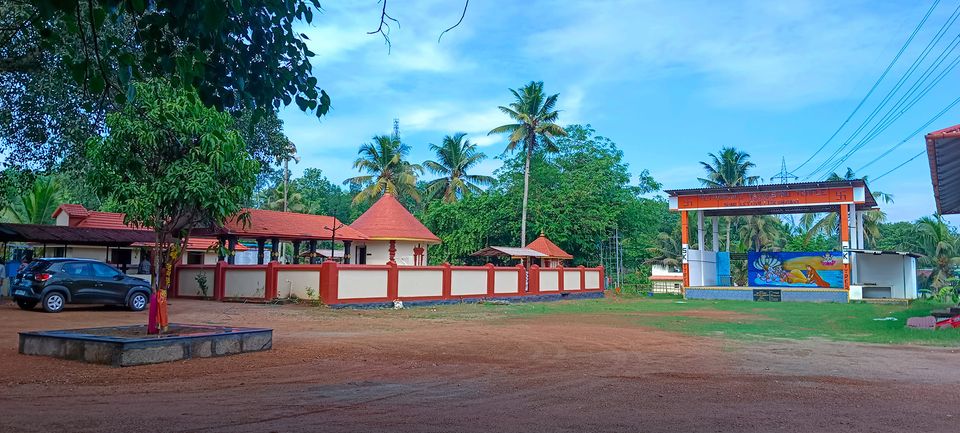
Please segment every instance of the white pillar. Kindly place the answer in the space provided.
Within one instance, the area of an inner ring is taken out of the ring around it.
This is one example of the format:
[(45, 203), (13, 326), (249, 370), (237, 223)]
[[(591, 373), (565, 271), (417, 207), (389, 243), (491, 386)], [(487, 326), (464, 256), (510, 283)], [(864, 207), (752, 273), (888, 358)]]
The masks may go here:
[(712, 219), (712, 247), (714, 252), (719, 252), (719, 217), (715, 215)]
[(700, 272), (699, 285), (701, 286), (705, 285), (704, 264), (704, 256), (703, 254), (706, 250), (704, 243), (705, 243), (704, 223), (704, 215), (702, 210), (697, 211), (698, 247), (700, 254), (700, 259), (699, 264)]
[(856, 236), (858, 248), (866, 248), (864, 237), (864, 211), (855, 211), (856, 231)]

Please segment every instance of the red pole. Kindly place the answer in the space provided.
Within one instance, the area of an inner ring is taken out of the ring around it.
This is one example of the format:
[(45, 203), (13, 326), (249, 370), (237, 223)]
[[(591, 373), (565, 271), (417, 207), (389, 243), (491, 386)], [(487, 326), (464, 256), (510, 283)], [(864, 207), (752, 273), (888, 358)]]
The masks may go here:
[(495, 295), (495, 268), (493, 264), (488, 263), (484, 266), (487, 271), (486, 276), (487, 274), (487, 296), (491, 297)]
[(690, 282), (688, 258), (689, 241), (688, 212), (686, 211), (680, 211), (681, 219), (681, 244), (682, 263), (683, 283), (684, 289), (689, 286)]
[(840, 229), (841, 248), (843, 268), (843, 283), (844, 289), (848, 290), (851, 282), (849, 255), (849, 240), (848, 205), (844, 204), (840, 206)]

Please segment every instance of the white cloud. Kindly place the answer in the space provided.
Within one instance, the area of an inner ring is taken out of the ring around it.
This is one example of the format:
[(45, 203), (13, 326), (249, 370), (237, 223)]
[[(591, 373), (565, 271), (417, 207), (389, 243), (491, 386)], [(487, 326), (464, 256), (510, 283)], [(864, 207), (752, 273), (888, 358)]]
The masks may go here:
[(848, 72), (876, 63), (889, 49), (887, 36), (899, 16), (881, 15), (873, 3), (849, 7), (826, 1), (793, 0), (772, 2), (761, 0), (737, 2), (712, 2), (626, 1), (592, 2), (568, 5), (558, 25), (535, 34), (527, 42), (527, 55), (578, 68), (584, 82), (630, 81), (681, 77), (702, 80), (705, 92), (713, 102), (722, 105), (745, 105), (768, 104), (788, 107), (846, 98), (859, 76)]

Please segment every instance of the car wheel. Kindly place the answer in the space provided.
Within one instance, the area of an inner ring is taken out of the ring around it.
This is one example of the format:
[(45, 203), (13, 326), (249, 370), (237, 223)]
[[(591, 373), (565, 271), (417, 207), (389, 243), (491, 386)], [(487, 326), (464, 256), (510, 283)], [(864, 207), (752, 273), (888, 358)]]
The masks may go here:
[(19, 308), (23, 309), (24, 310), (30, 310), (34, 308), (37, 304), (39, 302), (35, 301), (21, 300), (17, 300), (16, 302)]
[(46, 312), (53, 313), (57, 313), (63, 310), (66, 303), (64, 295), (58, 292), (51, 292), (46, 295), (43, 299), (42, 304), (43, 308)]
[(148, 298), (144, 293), (140, 292), (136, 292), (131, 297), (128, 305), (131, 311), (141, 311), (145, 309), (148, 303)]

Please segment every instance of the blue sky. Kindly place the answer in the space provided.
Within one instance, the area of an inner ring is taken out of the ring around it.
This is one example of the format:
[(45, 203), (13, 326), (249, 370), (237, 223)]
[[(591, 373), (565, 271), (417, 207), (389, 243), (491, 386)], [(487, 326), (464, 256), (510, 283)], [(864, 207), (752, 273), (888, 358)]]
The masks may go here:
[[(534, 80), (544, 80), (547, 91), (560, 94), (561, 123), (589, 123), (620, 146), (634, 175), (647, 168), (667, 188), (695, 187), (701, 171), (698, 162), (723, 146), (735, 146), (750, 153), (765, 180), (779, 171), (782, 157), (791, 169), (806, 160), (834, 131), (863, 97), (928, 9), (929, 1), (830, 1), (826, 0), (740, 1), (471, 1), (464, 23), (437, 42), (438, 34), (459, 19), (462, 3), (453, 0), (389, 2), (389, 13), (401, 22), (391, 30), (392, 47), (389, 51), (381, 36), (366, 34), (378, 26), (380, 7), (374, 0), (326, 4), (312, 26), (304, 26), (314, 58), (315, 74), (334, 102), (330, 114), (320, 120), (291, 108), (284, 110), (285, 131), (298, 147), (302, 162), (293, 167), (295, 175), (307, 167), (318, 167), (336, 183), (356, 174), (351, 167), (359, 145), (375, 134), (389, 133), (395, 117), (416, 162), (431, 158), (427, 144), (440, 142), (443, 136), (462, 130), (490, 156), (501, 154), (506, 142), (500, 137), (488, 137), (485, 132), (509, 121), (495, 107), (511, 102), (508, 90)], [(952, 71), (935, 89), (844, 164), (858, 168), (910, 134), (957, 97), (958, 70)], [(912, 219), (934, 212), (929, 169), (924, 155), (871, 186), (894, 195), (896, 203), (884, 207), (891, 220)], [(908, 67), (955, 8), (958, 0), (943, 0), (919, 35), (851, 124), (857, 125)], [(860, 174), (876, 177), (919, 152), (925, 144), (921, 133)], [(931, 131), (960, 122), (960, 107), (956, 107), (926, 129)], [(798, 171), (802, 177), (854, 130), (847, 127), (814, 162)], [(954, 24), (934, 54), (960, 32), (960, 23)], [(491, 157), (478, 170), (489, 174), (501, 164)]]

